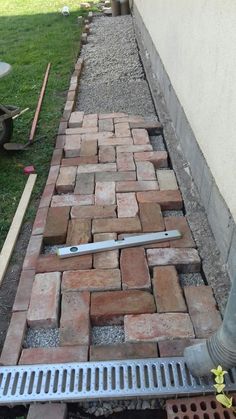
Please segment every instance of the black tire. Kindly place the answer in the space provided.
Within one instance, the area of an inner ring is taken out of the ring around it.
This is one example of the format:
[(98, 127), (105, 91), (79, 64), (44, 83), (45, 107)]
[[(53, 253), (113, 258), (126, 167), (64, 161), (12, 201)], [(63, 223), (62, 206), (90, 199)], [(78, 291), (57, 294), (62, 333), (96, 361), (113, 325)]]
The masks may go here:
[[(12, 136), (13, 130), (13, 122), (12, 118), (8, 118), (0, 122), (0, 147), (1, 147), (7, 142), (9, 142)], [(4, 113), (1, 109), (0, 112), (0, 116), (4, 114)]]

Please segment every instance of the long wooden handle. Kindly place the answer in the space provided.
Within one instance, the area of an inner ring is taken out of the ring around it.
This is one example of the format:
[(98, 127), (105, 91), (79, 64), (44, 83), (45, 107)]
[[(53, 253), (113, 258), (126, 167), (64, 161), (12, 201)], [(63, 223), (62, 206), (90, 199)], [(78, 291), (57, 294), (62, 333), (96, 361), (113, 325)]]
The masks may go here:
[(45, 91), (48, 78), (51, 65), (51, 63), (49, 63), (46, 70), (43, 83), (38, 101), (37, 107), (35, 113), (31, 128), (29, 139), (29, 142), (33, 142), (34, 137), (37, 126), (37, 124), (39, 116)]

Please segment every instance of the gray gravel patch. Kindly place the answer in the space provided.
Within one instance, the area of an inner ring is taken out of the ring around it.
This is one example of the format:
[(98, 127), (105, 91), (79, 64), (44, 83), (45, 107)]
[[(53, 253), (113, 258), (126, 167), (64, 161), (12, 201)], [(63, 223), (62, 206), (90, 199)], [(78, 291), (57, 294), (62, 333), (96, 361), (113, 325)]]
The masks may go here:
[(49, 245), (45, 245), (42, 250), (42, 253), (46, 255), (51, 254), (55, 254), (57, 253), (57, 249), (62, 248), (66, 246), (66, 244), (62, 244), (64, 245), (55, 245), (51, 246)]
[(123, 343), (125, 339), (124, 332), (124, 327), (122, 326), (111, 326), (97, 327), (97, 326), (92, 328), (92, 344), (95, 345), (105, 345)]
[(162, 211), (162, 215), (165, 217), (172, 217), (170, 216), (174, 217), (172, 216), (178, 217), (182, 217), (184, 216), (183, 211), (179, 210), (165, 210), (167, 211)]
[(24, 348), (55, 347), (59, 346), (59, 329), (47, 328), (41, 328), (35, 329), (30, 327), (27, 331), (24, 343)]
[(159, 136), (150, 136), (150, 141), (152, 145), (154, 150), (157, 151), (166, 151), (166, 149), (163, 139), (162, 135), (157, 135)]
[(179, 274), (179, 280), (182, 287), (193, 286), (198, 286), (205, 285), (203, 278), (201, 274), (202, 273), (191, 273), (187, 274)]

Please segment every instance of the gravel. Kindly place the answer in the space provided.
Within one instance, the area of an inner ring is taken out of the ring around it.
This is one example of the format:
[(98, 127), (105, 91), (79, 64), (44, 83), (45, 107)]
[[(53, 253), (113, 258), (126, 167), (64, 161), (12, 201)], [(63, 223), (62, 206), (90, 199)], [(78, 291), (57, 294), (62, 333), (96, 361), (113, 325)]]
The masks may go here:
[(122, 326), (106, 326), (102, 327), (93, 327), (92, 330), (92, 344), (95, 345), (107, 345), (112, 344), (123, 343), (125, 339), (124, 332), (124, 327)]
[(35, 329), (30, 327), (27, 331), (23, 347), (28, 348), (51, 347), (55, 347), (59, 346), (59, 329), (47, 328), (48, 329), (42, 328)]
[(189, 286), (198, 286), (205, 285), (203, 278), (201, 274), (202, 273), (190, 273), (186, 274), (179, 274), (179, 280), (182, 287)]
[(179, 210), (165, 210), (167, 211), (162, 211), (162, 215), (165, 217), (175, 216), (176, 217), (182, 217), (184, 216), (183, 211)]

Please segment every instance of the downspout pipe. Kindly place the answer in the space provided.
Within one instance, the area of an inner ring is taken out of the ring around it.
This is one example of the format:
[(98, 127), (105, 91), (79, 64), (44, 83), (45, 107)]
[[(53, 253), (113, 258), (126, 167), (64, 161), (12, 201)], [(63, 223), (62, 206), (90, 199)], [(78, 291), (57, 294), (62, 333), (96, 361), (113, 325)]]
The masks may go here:
[(202, 377), (210, 374), (210, 370), (220, 365), (226, 370), (236, 366), (236, 277), (232, 284), (225, 311), (224, 318), (222, 324), (216, 333), (213, 335), (205, 342), (186, 348), (184, 352), (185, 361), (189, 369), (193, 376)]

